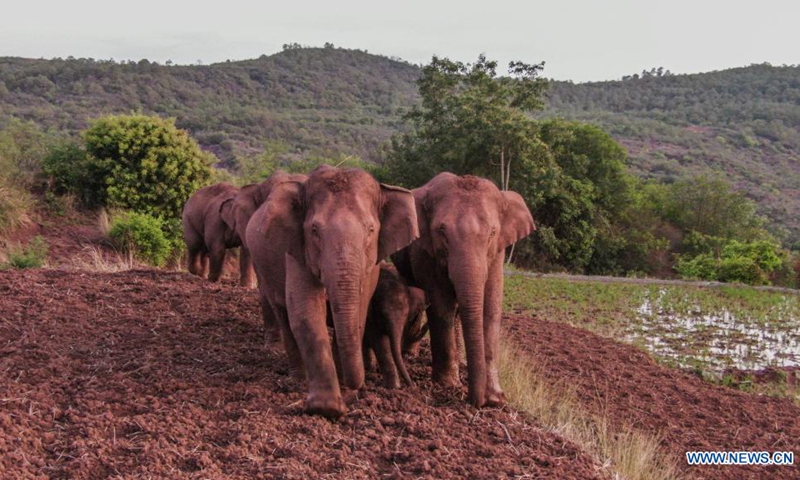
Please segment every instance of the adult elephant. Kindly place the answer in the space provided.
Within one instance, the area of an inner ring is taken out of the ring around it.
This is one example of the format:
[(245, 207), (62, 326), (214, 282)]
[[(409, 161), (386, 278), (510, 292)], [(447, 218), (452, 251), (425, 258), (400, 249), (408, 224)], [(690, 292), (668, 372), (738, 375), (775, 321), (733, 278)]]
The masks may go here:
[(241, 285), (253, 289), (256, 285), (256, 277), (246, 240), (246, 229), (250, 219), (260, 205), (264, 203), (274, 185), (288, 180), (299, 181), (304, 181), (307, 177), (301, 174), (291, 174), (278, 170), (261, 183), (243, 186), (229, 204), (224, 205), (222, 209), (223, 220), (234, 230), (242, 242), (240, 251)]
[(491, 181), (477, 177), (440, 173), (424, 186), (413, 190), (420, 233), (420, 239), (392, 256), (394, 263), (409, 282), (425, 290), (430, 304), (427, 311), (432, 354), (433, 380), (444, 385), (458, 386), (458, 353), (454, 324), (457, 309), (462, 326), (467, 357), (469, 400), (476, 407), (502, 405), (505, 401), (499, 381), (497, 360), (503, 290), (503, 268), (505, 248), (534, 231), (535, 225), (531, 214), (520, 195), (514, 192), (500, 191)]
[(241, 240), (230, 222), (233, 202), (240, 189), (227, 183), (218, 183), (198, 190), (190, 197), (184, 206), (182, 213), (182, 227), (184, 239), (187, 247), (188, 270), (193, 274), (206, 278), (213, 282), (218, 281), (221, 275), (227, 249), (240, 247)]
[(366, 171), (322, 166), (311, 172), (305, 181), (283, 180), (273, 186), (266, 200), (253, 215), (247, 227), (246, 237), (257, 275), (261, 300), (271, 306), (280, 327), (285, 347), (294, 371), (305, 371), (309, 391), (305, 406), (308, 412), (336, 418), (346, 412), (334, 361), (326, 321), (330, 310), (342, 382), (349, 389), (359, 390), (364, 384), (364, 368), (361, 352), (367, 309), (377, 283), (379, 271), (378, 262), (419, 237), (413, 196), (409, 190), (379, 184)]

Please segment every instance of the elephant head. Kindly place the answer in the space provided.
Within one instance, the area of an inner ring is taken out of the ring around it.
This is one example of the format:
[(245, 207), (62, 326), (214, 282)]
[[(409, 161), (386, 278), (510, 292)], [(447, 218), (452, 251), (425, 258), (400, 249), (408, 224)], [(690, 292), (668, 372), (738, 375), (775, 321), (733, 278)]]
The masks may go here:
[[(322, 166), (311, 172), (305, 182), (285, 182), (271, 194), (265, 205), (264, 223), (259, 229), (275, 245), (285, 245), (285, 295), (290, 326), (305, 367), (310, 389), (308, 407), (341, 402), (335, 372), (332, 379), (328, 366), (330, 354), (325, 327), (325, 300), (329, 303), (341, 367), (341, 376), (345, 386), (352, 389), (363, 387), (364, 373), (361, 349), (368, 304), (376, 285), (379, 268), (377, 262), (418, 238), (418, 226), (413, 195), (407, 190), (380, 184), (367, 172), (357, 169), (344, 169)], [(337, 407), (328, 413), (341, 413), (341, 408)]]
[(291, 174), (278, 170), (261, 183), (247, 185), (241, 188), (235, 197), (221, 205), (221, 217), (225, 222), (237, 235), (241, 239), (242, 247), (240, 256), (241, 280), (241, 286), (255, 287), (255, 274), (250, 257), (250, 252), (246, 242), (246, 230), (250, 219), (258, 208), (265, 202), (274, 186), (287, 181), (303, 183), (307, 177), (301, 174)]
[[(436, 265), (441, 281), (449, 280), (452, 287), (437, 286), (433, 288), (446, 288), (454, 294), (463, 328), (469, 375), (469, 390), (471, 402), (476, 406), (489, 402), (503, 400), (496, 377), (495, 365), (490, 366), (488, 391), (487, 386), (487, 350), (491, 359), (496, 351), (502, 298), (502, 267), (505, 248), (533, 232), (536, 228), (531, 214), (520, 195), (514, 192), (499, 190), (491, 181), (471, 176), (458, 176), (448, 173), (441, 173), (421, 188), (414, 190), (421, 237), (417, 244)], [(432, 347), (437, 344), (432, 337)], [(454, 370), (457, 376), (457, 362)], [(453, 376), (452, 370), (446, 375)]]

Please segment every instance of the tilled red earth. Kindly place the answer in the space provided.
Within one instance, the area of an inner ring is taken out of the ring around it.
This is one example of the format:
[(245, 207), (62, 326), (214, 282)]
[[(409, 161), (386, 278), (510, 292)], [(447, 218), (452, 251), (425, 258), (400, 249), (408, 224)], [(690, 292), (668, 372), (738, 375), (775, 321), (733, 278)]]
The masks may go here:
[[(687, 477), (703, 479), (779, 479), (800, 478), (800, 409), (789, 400), (753, 395), (710, 384), (697, 377), (658, 365), (649, 355), (637, 349), (564, 324), (510, 314), (503, 320), (509, 332), (542, 368), (542, 372), (546, 377), (575, 390), (582, 404), (599, 414), (607, 416), (619, 426), (627, 425), (639, 430), (660, 435), (666, 450), (674, 453)], [(733, 466), (688, 466), (685, 461), (685, 451), (791, 451), (795, 453), (794, 466), (749, 467)]]
[[(535, 478), (580, 479), (601, 478), (605, 474), (578, 448), (508, 410), (475, 410), (464, 404), (464, 389), (436, 389), (429, 383), (428, 352), (408, 363), (416, 388), (394, 391), (382, 389), (377, 374), (370, 374), (365, 392), (338, 423), (302, 414), (303, 386), (290, 377), (283, 353), (264, 349), (256, 294), (230, 285), (213, 285), (186, 274), (150, 271), (103, 274), (46, 270), (0, 272), (0, 478), (337, 478), (488, 478), (526, 476)], [(770, 430), (770, 425), (753, 424), (755, 428)]]

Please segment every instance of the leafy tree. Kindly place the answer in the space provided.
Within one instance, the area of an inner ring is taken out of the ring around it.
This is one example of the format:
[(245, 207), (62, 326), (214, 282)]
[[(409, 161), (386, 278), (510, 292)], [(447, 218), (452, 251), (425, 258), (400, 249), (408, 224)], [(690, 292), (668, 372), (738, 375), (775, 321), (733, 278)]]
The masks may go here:
[(507, 77), (497, 77), (497, 61), (489, 61), (482, 54), (476, 63), (468, 64), (434, 56), (430, 64), (424, 67), (417, 83), (423, 101), (406, 116), (413, 130), (405, 135), (393, 138), (392, 147), (387, 164), (390, 176), (407, 185), (420, 185), (437, 173), (445, 170), (460, 174), (471, 173), (495, 178), (502, 188), (507, 188), (510, 181), (512, 164), (524, 162), (539, 145), (535, 133), (535, 124), (525, 113), (543, 108), (543, 95), (548, 85), (547, 81), (538, 77), (544, 65), (510, 62)]
[(87, 188), (95, 197), (97, 203), (170, 219), (178, 219), (184, 204), (192, 193), (206, 184), (211, 175), (212, 156), (202, 151), (186, 132), (175, 127), (174, 120), (142, 115), (120, 115), (103, 117), (95, 121), (84, 133), (87, 156)]

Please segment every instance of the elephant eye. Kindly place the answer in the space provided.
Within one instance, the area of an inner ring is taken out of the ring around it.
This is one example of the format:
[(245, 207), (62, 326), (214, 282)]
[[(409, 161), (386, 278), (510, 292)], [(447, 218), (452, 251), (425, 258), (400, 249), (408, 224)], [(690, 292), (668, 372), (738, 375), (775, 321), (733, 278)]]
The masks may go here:
[(313, 224), (311, 228), (311, 234), (316, 237), (319, 237), (319, 230), (317, 225), (315, 224)]
[(492, 227), (491, 231), (490, 232), (489, 237), (492, 238), (496, 235), (497, 230), (496, 227)]

